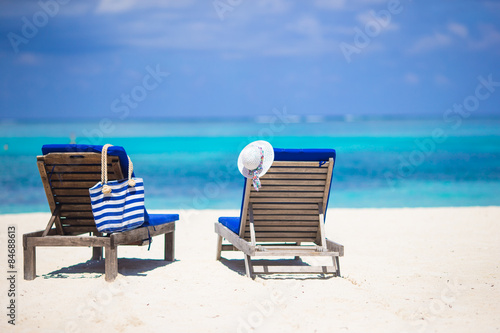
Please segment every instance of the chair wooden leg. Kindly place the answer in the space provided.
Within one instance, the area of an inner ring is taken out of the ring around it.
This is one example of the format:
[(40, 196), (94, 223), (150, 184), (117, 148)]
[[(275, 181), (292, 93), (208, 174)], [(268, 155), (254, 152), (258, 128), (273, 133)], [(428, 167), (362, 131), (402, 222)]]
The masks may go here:
[(24, 248), (24, 279), (27, 280), (34, 280), (36, 277), (36, 247), (34, 246), (27, 246), (25, 243)]
[[(300, 256), (296, 256), (295, 255), (294, 260), (300, 260)], [(296, 242), (296, 245), (299, 246), (301, 245), (301, 242)]]
[(245, 254), (244, 257), (246, 273), (247, 277), (253, 279), (253, 267), (251, 262), (251, 258), (250, 256)]
[(333, 262), (333, 264), (336, 270), (336, 276), (339, 277), (340, 277), (340, 267), (339, 258), (338, 256), (334, 256), (333, 258), (332, 256)]
[(92, 247), (92, 255), (91, 260), (101, 260), (102, 258), (102, 247)]
[(107, 246), (106, 246), (105, 249), (105, 280), (109, 282), (113, 281), (116, 277), (118, 273), (117, 249), (117, 247)]
[(175, 259), (175, 231), (171, 231), (173, 232), (166, 233), (165, 236), (165, 250), (164, 257), (166, 261), (174, 261)]
[[(100, 260), (103, 258), (102, 253), (102, 247), (92, 247), (92, 255), (91, 260)], [(102, 236), (102, 233), (96, 232), (95, 233), (94, 231), (93, 236), (98, 236), (96, 237)]]
[(218, 236), (217, 243), (217, 247), (216, 260), (220, 260), (221, 259), (222, 245), (223, 237), (219, 235)]

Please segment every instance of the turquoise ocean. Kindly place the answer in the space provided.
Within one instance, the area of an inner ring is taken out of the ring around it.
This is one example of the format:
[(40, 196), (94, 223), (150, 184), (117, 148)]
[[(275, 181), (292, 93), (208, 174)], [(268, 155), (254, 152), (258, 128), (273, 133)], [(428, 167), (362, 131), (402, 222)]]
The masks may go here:
[(48, 206), (36, 164), (36, 156), (41, 154), (41, 145), (60, 143), (110, 144), (123, 146), (133, 160), (137, 176), (144, 178), (146, 190), (146, 204), (149, 209), (240, 209), (243, 180), (236, 167), (236, 160), (241, 149), (252, 141), (262, 139), (279, 148), (335, 148), (337, 153), (329, 206), (350, 208), (373, 207), (500, 206), (500, 118), (469, 119), (388, 119), (301, 117), (281, 117), (277, 115), (249, 119), (185, 120), (162, 120), (122, 121), (118, 119), (104, 119), (92, 121), (0, 121), (0, 166), (2, 173), (0, 180), (0, 213), (48, 212)]

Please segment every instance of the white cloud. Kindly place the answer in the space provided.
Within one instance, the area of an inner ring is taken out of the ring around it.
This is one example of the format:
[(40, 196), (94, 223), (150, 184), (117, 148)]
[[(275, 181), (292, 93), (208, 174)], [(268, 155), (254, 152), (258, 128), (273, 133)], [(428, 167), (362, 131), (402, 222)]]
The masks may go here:
[[(230, 38), (225, 34), (223, 30), (214, 24), (210, 24), (199, 22), (185, 22), (176, 24), (174, 29), (167, 29), (161, 34), (156, 33), (157, 27), (148, 29), (147, 25), (143, 25), (142, 21), (137, 23), (129, 27), (130, 34), (124, 34), (125, 37), (122, 42), (129, 45), (137, 47), (159, 48), (182, 49), (202, 49), (207, 50), (220, 49), (224, 49), (228, 47)], [(142, 26), (143, 30), (138, 33), (140, 29), (133, 29)], [(218, 38), (215, 36), (223, 36)]]
[(318, 7), (324, 9), (337, 10), (341, 10), (345, 8), (346, 2), (345, 0), (316, 0), (315, 3), (316, 7)]
[(321, 24), (319, 22), (315, 17), (308, 15), (307, 16), (303, 16), (296, 22), (292, 24), (287, 26), (289, 30), (297, 32), (303, 35), (309, 36), (313, 38), (321, 38), (322, 32)]
[(360, 3), (371, 5), (387, 3), (389, 1), (385, 0), (359, 0)]
[(33, 53), (25, 52), (26, 53), (21, 53), (17, 56), (16, 61), (18, 63), (22, 65), (28, 65), (32, 66), (34, 65), (38, 65), (41, 61), (40, 57)]
[(443, 86), (450, 84), (450, 80), (446, 76), (441, 74), (436, 74), (434, 78), (434, 82), (438, 85)]
[(356, 19), (363, 25), (363, 27), (367, 24), (376, 24), (381, 27), (381, 31), (399, 30), (399, 25), (396, 24), (392, 22), (392, 17), (387, 18), (379, 17), (377, 15), (375, 11), (373, 10), (368, 10), (370, 11), (365, 11), (357, 15)]
[(487, 1), (483, 3), (486, 8), (491, 12), (493, 13), (500, 14), (500, 3), (496, 0), (494, 1)]
[(324, 9), (338, 11), (355, 11), (372, 7), (380, 7), (381, 4), (387, 6), (388, 0), (357, 0), (353, 1), (353, 0), (348, 1), (344, 0), (314, 0), (314, 6), (320, 9)]
[(478, 38), (473, 38), (469, 33), (469, 28), (464, 25), (456, 23), (450, 23), (446, 26), (447, 30), (447, 33), (437, 32), (432, 35), (423, 37), (417, 40), (408, 50), (409, 53), (424, 53), (449, 46), (455, 42), (462, 43), (463, 46), (471, 50), (480, 50), (496, 48), (500, 52), (500, 33), (494, 25), (480, 25), (478, 29), (480, 37)]
[(457, 23), (449, 23), (447, 27), (448, 31), (449, 31), (456, 35), (460, 37), (465, 38), (468, 36), (468, 31), (467, 27), (461, 24)]
[[(338, 43), (332, 37), (326, 38), (325, 28), (317, 17), (312, 15), (302, 15), (288, 24), (278, 25), (276, 29), (268, 29), (264, 27), (254, 27), (250, 34), (248, 29), (256, 23), (240, 19), (228, 19), (222, 23), (215, 19), (201, 19), (181, 20), (168, 18), (144, 20), (134, 20), (123, 27), (115, 40), (117, 44), (141, 48), (196, 50), (216, 50), (221, 52), (221, 56), (227, 59), (243, 58), (252, 55), (277, 56), (298, 56), (308, 54), (327, 54), (336, 53)], [(233, 14), (237, 15), (236, 10), (244, 12), (246, 8), (237, 8)]]
[(440, 33), (435, 33), (432, 35), (423, 37), (416, 41), (413, 45), (408, 51), (411, 53), (422, 53), (430, 51), (450, 45), (452, 43), (452, 39), (447, 35)]
[(374, 6), (387, 3), (387, 0), (358, 0), (354, 1), (338, 0), (315, 0), (314, 5), (318, 8), (322, 9), (335, 10), (357, 10), (364, 7), (365, 8), (368, 6)]
[(129, 10), (133, 8), (136, 2), (135, 0), (102, 0), (99, 4), (95, 11), (98, 13), (112, 13), (123, 12)]
[(120, 13), (129, 11), (137, 9), (152, 8), (158, 8), (185, 7), (189, 6), (194, 2), (191, 0), (185, 0), (181, 1), (175, 0), (101, 0), (96, 9), (96, 13), (104, 14), (107, 13)]
[(95, 3), (90, 1), (80, 2), (69, 2), (65, 4), (59, 4), (58, 2), (40, 1), (0, 1), (0, 17), (16, 17), (20, 19), (24, 16), (31, 20), (35, 13), (49, 11), (55, 15), (53, 16), (76, 16), (83, 15), (90, 12), (95, 7)]
[(342, 35), (353, 36), (354, 32), (353, 26), (351, 26), (343, 25), (345, 26), (339, 25), (335, 26), (326, 29), (330, 32), (336, 35)]
[(496, 30), (494, 26), (490, 25), (483, 25), (478, 28), (481, 32), (481, 38), (478, 40), (470, 42), (470, 46), (474, 49), (485, 49), (500, 45), (500, 32)]
[(420, 81), (420, 79), (416, 74), (412, 73), (406, 73), (404, 77), (404, 82), (408, 83), (409, 84), (418, 84)]
[(290, 3), (284, 0), (260, 0), (258, 1), (252, 1), (252, 4), (256, 4), (256, 5), (260, 11), (268, 14), (272, 13), (276, 14), (277, 13), (283, 13), (289, 10), (290, 6)]

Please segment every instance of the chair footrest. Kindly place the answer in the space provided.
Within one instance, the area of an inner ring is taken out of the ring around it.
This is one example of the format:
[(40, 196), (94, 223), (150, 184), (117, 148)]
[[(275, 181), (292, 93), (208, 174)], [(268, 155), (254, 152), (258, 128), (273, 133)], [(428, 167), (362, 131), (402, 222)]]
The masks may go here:
[(324, 248), (316, 246), (311, 246), (307, 247), (303, 246), (258, 246), (254, 249), (256, 250), (254, 254), (256, 256), (339, 256), (339, 253), (335, 251), (330, 251)]
[(325, 274), (336, 274), (337, 270), (332, 266), (266, 266), (259, 266), (258, 262), (253, 262), (253, 273), (258, 274), (275, 274), (298, 273)]
[(146, 240), (138, 241), (126, 244), (121, 244), (124, 245), (131, 245), (140, 246), (149, 245), (150, 243), (150, 242), (147, 238)]

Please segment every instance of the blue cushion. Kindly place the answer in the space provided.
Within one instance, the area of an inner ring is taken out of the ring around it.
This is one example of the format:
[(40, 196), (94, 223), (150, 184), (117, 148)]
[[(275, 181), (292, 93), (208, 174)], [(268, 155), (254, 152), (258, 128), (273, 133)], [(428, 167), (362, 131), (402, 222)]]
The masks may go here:
[(336, 151), (333, 149), (288, 149), (274, 148), (275, 157), (274, 160), (277, 161), (328, 161), (330, 157), (334, 159), (336, 158)]
[(149, 221), (145, 222), (142, 226), (154, 226), (163, 224), (179, 220), (179, 215), (177, 214), (148, 214), (149, 216)]
[[(274, 148), (275, 157), (274, 158), (275, 161), (318, 161), (320, 165), (331, 158), (336, 159), (336, 151), (333, 149), (290, 149)], [(240, 217), (223, 217), (219, 218), (219, 222), (221, 223), (237, 234), (239, 234), (241, 216), (245, 194), (245, 186), (243, 186), (243, 197), (240, 212)], [(325, 207), (325, 218), (326, 214), (327, 207)], [(246, 178), (244, 178), (244, 184), (246, 184)], [(328, 193), (328, 199), (330, 194)]]
[[(103, 145), (93, 145), (71, 144), (50, 144), (42, 146), (42, 154), (46, 155), (46, 154), (58, 152), (90, 152), (101, 153)], [(179, 219), (179, 214), (149, 214), (145, 208), (145, 222), (142, 226), (151, 226), (158, 225), (175, 221)], [(122, 146), (112, 146), (108, 148), (108, 155), (119, 157), (120, 163), (124, 177), (128, 177), (128, 167), (129, 163), (127, 154)], [(134, 176), (133, 172), (132, 176)]]
[[(93, 145), (71, 144), (50, 144), (48, 145), (42, 145), (42, 154), (46, 155), (47, 154), (57, 152), (90, 152), (101, 153), (103, 145)], [(127, 177), (128, 169), (128, 161), (127, 154), (124, 148), (120, 146), (112, 146), (108, 148), (108, 155), (113, 156), (118, 156), (120, 160), (120, 164), (124, 177)]]
[(239, 234), (240, 224), (240, 218), (238, 217), (220, 217), (218, 221), (222, 224), (228, 228), (236, 234)]

